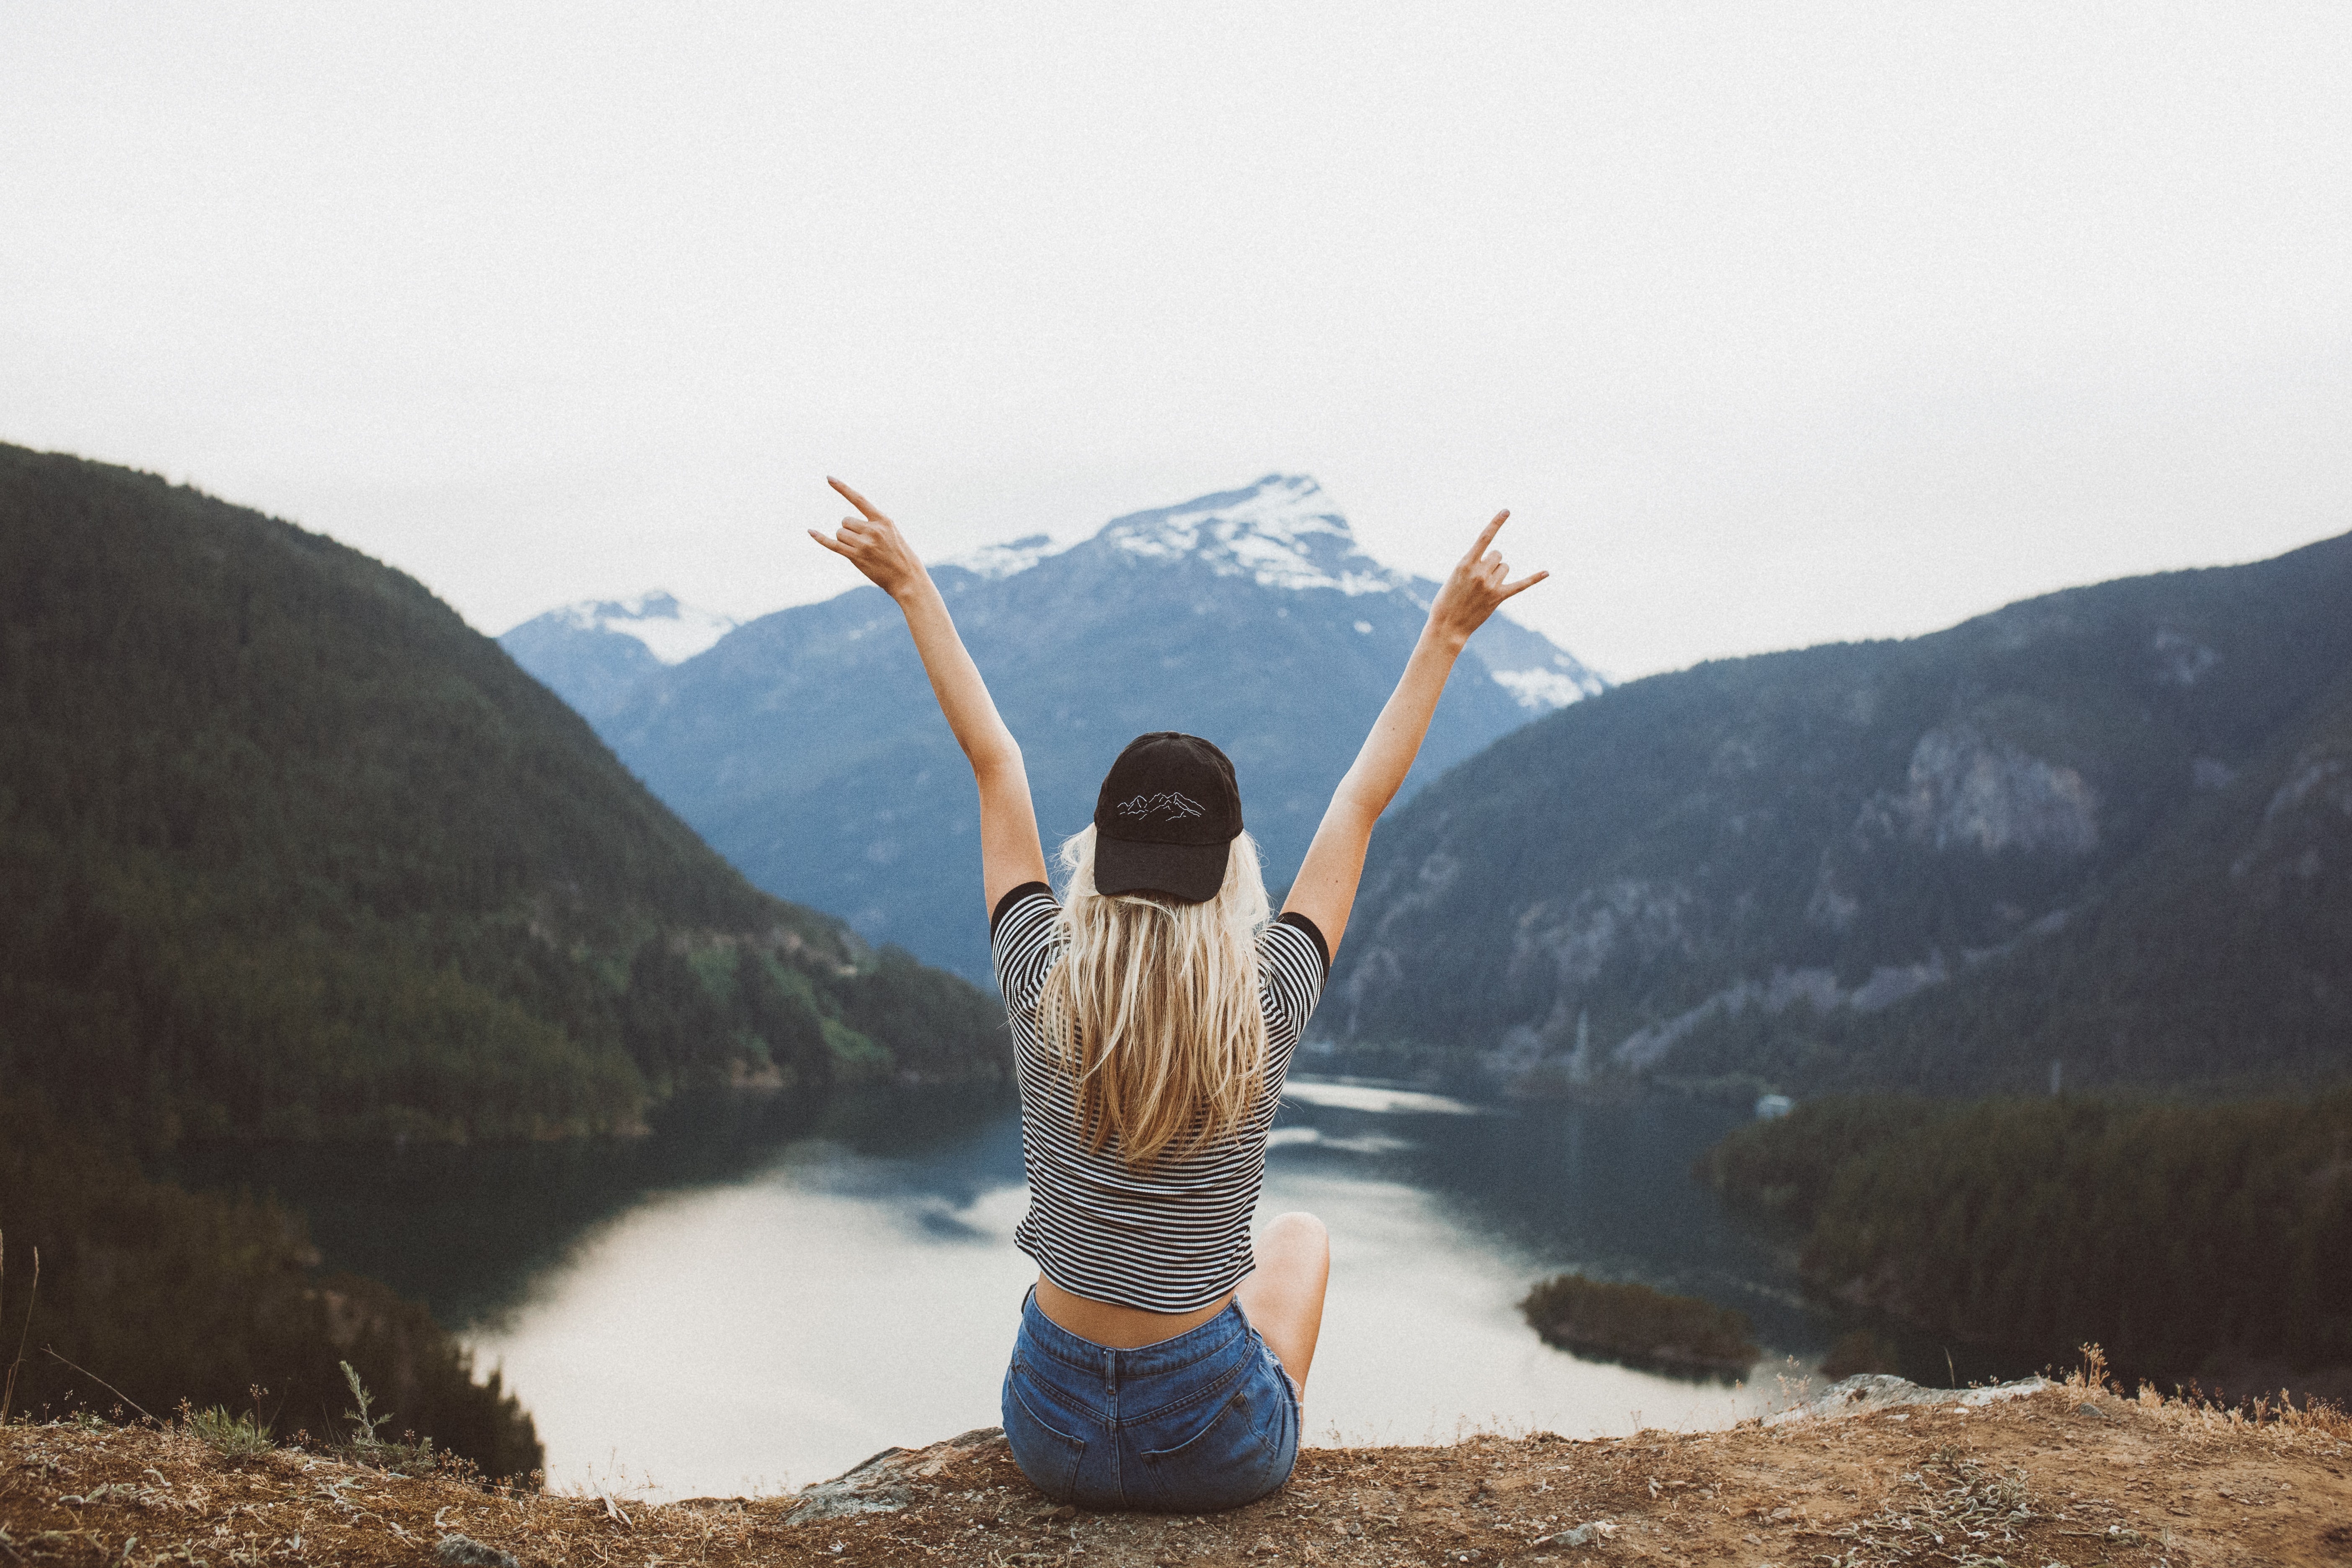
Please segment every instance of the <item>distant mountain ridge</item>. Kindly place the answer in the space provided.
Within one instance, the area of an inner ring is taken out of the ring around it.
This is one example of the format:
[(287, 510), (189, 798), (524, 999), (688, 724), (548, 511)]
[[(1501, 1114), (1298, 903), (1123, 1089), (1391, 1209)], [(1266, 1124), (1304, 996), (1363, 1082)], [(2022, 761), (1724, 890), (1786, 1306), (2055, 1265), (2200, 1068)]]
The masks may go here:
[[(1151, 729), (1184, 729), (1213, 739), (1235, 759), (1247, 825), (1265, 850), (1270, 882), (1286, 885), (1335, 784), (1402, 669), (1437, 584), (1389, 569), (1360, 549), (1346, 521), (1310, 478), (1273, 475), (1242, 489), (1118, 518), (1076, 543), (1035, 534), (937, 564), (932, 571), (1024, 750), (1049, 844), (1085, 825), (1103, 771), (1126, 740)], [(988, 975), (972, 787), (895, 608), (877, 589), (864, 588), (747, 622), (691, 659), (647, 672), (596, 722), (617, 753), (649, 786), (760, 886), (845, 915), (859, 931), (983, 981)], [(1538, 633), (1499, 617), (1479, 634), (1450, 686), (1409, 789), (1536, 716), (1606, 689), (1607, 682)], [(560, 627), (542, 616), (502, 638), (524, 667), (564, 692)]]
[(593, 723), (616, 710), (636, 683), (657, 670), (707, 650), (739, 623), (730, 616), (682, 604), (668, 591), (656, 589), (626, 600), (583, 600), (545, 613), (508, 631), (498, 639), (511, 656)]
[(1971, 1093), (2126, 1085), (2289, 1086), (2352, 1073), (2352, 534), (2255, 564), (2117, 581), (2023, 602), (1933, 636), (1724, 660), (1624, 685), (1504, 738), (1402, 807), (1376, 834), (1357, 914), (1314, 1029), (1341, 1051), (1544, 1088), (1647, 1075), (1804, 1090), (1871, 1085)]

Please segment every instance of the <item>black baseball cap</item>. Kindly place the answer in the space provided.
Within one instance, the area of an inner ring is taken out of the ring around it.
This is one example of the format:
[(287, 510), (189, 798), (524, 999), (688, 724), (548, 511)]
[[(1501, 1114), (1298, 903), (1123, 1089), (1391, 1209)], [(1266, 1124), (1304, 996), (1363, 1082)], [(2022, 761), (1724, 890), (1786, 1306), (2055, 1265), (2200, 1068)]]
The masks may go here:
[(1106, 896), (1150, 890), (1190, 904), (1213, 900), (1223, 883), (1231, 842), (1243, 831), (1242, 812), (1232, 763), (1219, 748), (1201, 737), (1164, 731), (1139, 736), (1123, 750), (1103, 781), (1095, 813), (1094, 879), (1097, 891)]

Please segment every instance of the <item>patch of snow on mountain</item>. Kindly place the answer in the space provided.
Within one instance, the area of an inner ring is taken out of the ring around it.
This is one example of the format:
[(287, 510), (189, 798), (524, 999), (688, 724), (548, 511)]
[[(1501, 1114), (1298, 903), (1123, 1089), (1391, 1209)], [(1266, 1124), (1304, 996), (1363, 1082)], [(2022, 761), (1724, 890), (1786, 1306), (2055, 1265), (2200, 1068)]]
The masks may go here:
[(1538, 668), (1520, 670), (1490, 670), (1493, 680), (1511, 692), (1519, 705), (1531, 710), (1547, 711), (1567, 706), (1591, 693), (1572, 676), (1555, 669)]
[(581, 601), (558, 611), (572, 627), (629, 636), (639, 641), (661, 663), (672, 666), (706, 650), (739, 624), (730, 617), (683, 605), (666, 590), (654, 590), (624, 601)]
[(950, 559), (941, 564), (959, 567), (992, 581), (1019, 574), (1068, 547), (1055, 544), (1049, 534), (1038, 533), (1004, 543), (988, 545)]
[(1471, 650), (1497, 684), (1509, 692), (1520, 707), (1538, 713), (1550, 711), (1606, 690), (1611, 682), (1530, 629), (1498, 613), (1471, 643)]
[(1119, 548), (1147, 560), (1171, 562), (1196, 555), (1220, 575), (1247, 575), (1262, 586), (1296, 590), (1333, 587), (1350, 596), (1394, 591), (1407, 581), (1360, 552), (1344, 518), (1332, 509), (1317, 482), (1306, 476), (1269, 476), (1248, 489), (1118, 520), (1106, 527), (1103, 534)]

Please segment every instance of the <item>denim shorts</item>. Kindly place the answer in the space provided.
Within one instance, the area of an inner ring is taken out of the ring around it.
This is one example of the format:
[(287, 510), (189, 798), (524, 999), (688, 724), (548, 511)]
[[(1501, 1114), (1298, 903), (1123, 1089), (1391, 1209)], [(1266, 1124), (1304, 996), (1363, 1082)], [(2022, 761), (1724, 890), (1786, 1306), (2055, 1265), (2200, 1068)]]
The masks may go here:
[(1102, 1347), (1060, 1328), (1038, 1308), (1033, 1292), (1026, 1301), (1002, 1395), (1003, 1423), (1014, 1459), (1025, 1476), (1048, 1498), (1096, 1509), (1201, 1512), (1235, 1508), (1275, 1491), (1288, 1479), (1296, 1460), (1300, 1433), (1299, 1398), (1277, 1358), (1234, 1302), (1203, 1324), (1170, 1340), (1131, 1350)]

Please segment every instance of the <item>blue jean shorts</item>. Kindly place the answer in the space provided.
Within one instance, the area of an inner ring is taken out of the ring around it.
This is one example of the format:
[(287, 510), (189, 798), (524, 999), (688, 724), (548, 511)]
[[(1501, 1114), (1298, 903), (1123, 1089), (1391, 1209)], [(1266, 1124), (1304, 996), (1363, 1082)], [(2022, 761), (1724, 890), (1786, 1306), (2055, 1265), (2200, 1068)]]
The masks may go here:
[(1201, 1512), (1235, 1508), (1274, 1492), (1288, 1479), (1296, 1460), (1301, 1426), (1298, 1396), (1278, 1360), (1234, 1302), (1203, 1324), (1168, 1341), (1128, 1351), (1099, 1346), (1058, 1326), (1039, 1309), (1031, 1292), (1002, 1391), (1003, 1423), (1014, 1459), (1025, 1476), (1049, 1498), (1094, 1509)]

